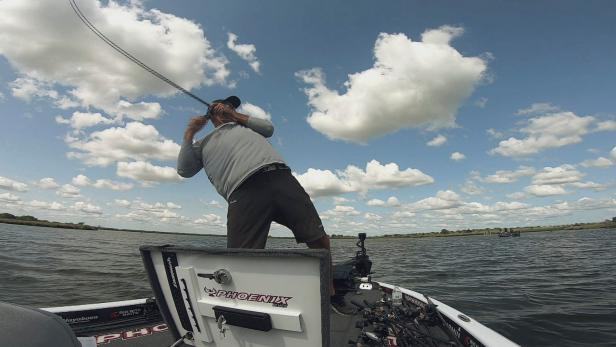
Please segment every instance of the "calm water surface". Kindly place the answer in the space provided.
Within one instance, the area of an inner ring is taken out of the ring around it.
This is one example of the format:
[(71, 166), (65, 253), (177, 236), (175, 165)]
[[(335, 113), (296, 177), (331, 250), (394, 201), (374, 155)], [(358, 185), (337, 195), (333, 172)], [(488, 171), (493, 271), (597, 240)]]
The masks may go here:
[[(419, 239), (368, 239), (367, 248), (374, 263), (375, 279), (396, 284), (432, 296), (469, 315), (511, 339), (525, 346), (616, 346), (616, 230), (595, 230), (524, 234), (519, 238), (503, 238), (479, 236)], [(0, 300), (39, 307), (70, 305), (141, 298), (152, 295), (142, 265), (138, 247), (145, 244), (155, 245), (168, 244), (214, 247), (226, 247), (226, 238), (182, 235), (133, 233), (114, 231), (85, 231), (19, 226), (0, 223)], [(355, 248), (353, 240), (333, 240), (334, 261), (344, 260), (354, 254)], [(272, 239), (267, 246), (277, 248), (298, 247), (293, 240)]]

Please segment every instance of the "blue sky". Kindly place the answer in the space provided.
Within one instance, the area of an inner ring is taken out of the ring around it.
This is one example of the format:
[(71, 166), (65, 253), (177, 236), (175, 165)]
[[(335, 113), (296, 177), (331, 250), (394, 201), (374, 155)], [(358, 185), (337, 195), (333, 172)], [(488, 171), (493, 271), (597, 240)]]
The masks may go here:
[[(105, 2), (82, 0), (77, 3), (94, 24), (119, 45), (197, 95), (210, 100), (235, 94), (243, 98), (246, 113), (271, 119), (277, 129), (271, 143), (281, 153), (312, 197), (329, 233), (406, 233), (491, 226), (502, 227), (594, 221), (616, 216), (616, 100), (616, 50), (612, 1), (516, 3), (504, 2), (473, 2), (467, 3), (391, 1), (387, 2), (259, 1)], [(62, 221), (79, 221), (107, 226), (201, 233), (225, 233), (226, 201), (217, 195), (204, 174), (182, 181), (173, 171), (184, 126), (191, 116), (204, 112), (202, 106), (154, 79), (101, 42), (78, 21), (67, 2), (3, 0), (0, 4), (0, 99), (3, 123), (0, 132), (0, 210)], [(290, 235), (284, 228), (274, 225), (273, 235)]]

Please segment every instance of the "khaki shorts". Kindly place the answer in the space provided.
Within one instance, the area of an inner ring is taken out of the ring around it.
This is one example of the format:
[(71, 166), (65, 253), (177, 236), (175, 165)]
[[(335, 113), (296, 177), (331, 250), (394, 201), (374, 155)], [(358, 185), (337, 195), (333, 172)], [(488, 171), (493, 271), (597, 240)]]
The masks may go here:
[(232, 248), (247, 248), (260, 249), (265, 248), (271, 223), (273, 221), (285, 226), (292, 231), (298, 243), (308, 243), (319, 239), (326, 235), (320, 218), (309, 196), (288, 168), (255, 173), (234, 190), (228, 199), (227, 228), (227, 247)]

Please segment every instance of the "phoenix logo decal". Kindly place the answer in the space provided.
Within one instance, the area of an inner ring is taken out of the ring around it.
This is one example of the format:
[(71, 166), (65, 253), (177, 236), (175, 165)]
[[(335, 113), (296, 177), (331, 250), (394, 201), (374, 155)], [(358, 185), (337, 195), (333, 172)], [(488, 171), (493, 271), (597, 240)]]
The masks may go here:
[(271, 303), (275, 307), (287, 307), (289, 301), (294, 297), (279, 296), (275, 295), (252, 293), (242, 292), (223, 290), (211, 288), (204, 287), (205, 293), (211, 297), (218, 297), (230, 299), (234, 299), (248, 301), (264, 303)]

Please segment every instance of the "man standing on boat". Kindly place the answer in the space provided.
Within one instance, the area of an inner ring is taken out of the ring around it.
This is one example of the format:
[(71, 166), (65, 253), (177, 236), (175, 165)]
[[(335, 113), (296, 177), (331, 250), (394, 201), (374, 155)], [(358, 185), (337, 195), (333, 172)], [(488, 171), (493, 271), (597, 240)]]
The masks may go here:
[(289, 228), (293, 233), (298, 243), (305, 243), (311, 248), (330, 248), (329, 237), (325, 232), (320, 218), (308, 195), (295, 178), (282, 158), (266, 139), (272, 136), (274, 129), (270, 121), (245, 115), (236, 111), (241, 102), (237, 96), (231, 96), (223, 100), (215, 100), (208, 115), (216, 129), (202, 139), (193, 143), (194, 135), (206, 125), (208, 118), (202, 116), (191, 119), (186, 130), (178, 159), (177, 173), (184, 178), (192, 177), (203, 168), (219, 194), (228, 201), (227, 226), (227, 247), (232, 248), (265, 248), (271, 222), (274, 221)]
[[(190, 178), (203, 169), (219, 194), (225, 198), (228, 203), (227, 220), (227, 247), (261, 249), (265, 248), (271, 223), (274, 221), (289, 228), (293, 233), (298, 243), (306, 243), (309, 248), (330, 249), (330, 240), (324, 229), (320, 218), (309, 196), (293, 175), (289, 167), (266, 139), (272, 136), (274, 129), (270, 121), (245, 115), (236, 111), (242, 102), (235, 96), (213, 101), (207, 116), (200, 116), (191, 119), (184, 134), (183, 142), (178, 158), (177, 171), (180, 176)], [(335, 290), (332, 281), (330, 287), (334, 312), (346, 315), (349, 311), (340, 297), (334, 296)], [(193, 137), (207, 124), (208, 118), (212, 120), (215, 129), (202, 139), (193, 143)]]

